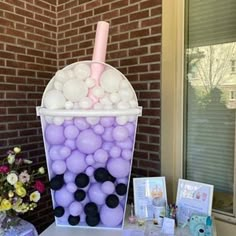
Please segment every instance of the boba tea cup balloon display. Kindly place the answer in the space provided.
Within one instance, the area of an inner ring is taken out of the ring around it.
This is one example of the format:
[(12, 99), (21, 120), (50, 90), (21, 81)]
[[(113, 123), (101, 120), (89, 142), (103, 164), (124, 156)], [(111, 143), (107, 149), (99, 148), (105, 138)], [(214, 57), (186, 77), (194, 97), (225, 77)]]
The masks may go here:
[(126, 77), (115, 68), (105, 63), (106, 48), (109, 24), (105, 22), (98, 22), (93, 57), (92, 61), (84, 61), (73, 63), (57, 71), (46, 87), (42, 99), (42, 104), (37, 109), (37, 113), (40, 117), (41, 121), (52, 198), (56, 225), (61, 226), (108, 228), (123, 228), (126, 204), (133, 157), (137, 122), (142, 110), (138, 105), (136, 94)]

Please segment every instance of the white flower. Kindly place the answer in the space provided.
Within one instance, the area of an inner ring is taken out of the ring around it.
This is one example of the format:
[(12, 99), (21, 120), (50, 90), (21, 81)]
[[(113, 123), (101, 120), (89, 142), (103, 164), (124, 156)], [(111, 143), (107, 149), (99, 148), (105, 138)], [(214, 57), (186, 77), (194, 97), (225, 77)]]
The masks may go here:
[(19, 147), (14, 147), (13, 151), (17, 154), (21, 152), (21, 148)]
[(44, 167), (40, 167), (38, 170), (38, 171), (40, 174), (44, 174), (45, 172), (45, 171)]
[(19, 181), (23, 183), (29, 182), (30, 180), (30, 176), (27, 171), (28, 170), (24, 170), (24, 171), (20, 173), (19, 177)]
[(10, 153), (7, 158), (8, 162), (10, 165), (14, 163), (15, 161), (15, 154), (12, 154)]
[(34, 191), (34, 192), (30, 194), (30, 201), (34, 202), (38, 202), (39, 201), (41, 196), (39, 192), (38, 191)]
[(18, 176), (14, 173), (9, 173), (7, 176), (7, 180), (9, 184), (14, 185), (15, 185), (18, 180)]
[(27, 159), (23, 159), (23, 162), (26, 164), (32, 164), (32, 161)]

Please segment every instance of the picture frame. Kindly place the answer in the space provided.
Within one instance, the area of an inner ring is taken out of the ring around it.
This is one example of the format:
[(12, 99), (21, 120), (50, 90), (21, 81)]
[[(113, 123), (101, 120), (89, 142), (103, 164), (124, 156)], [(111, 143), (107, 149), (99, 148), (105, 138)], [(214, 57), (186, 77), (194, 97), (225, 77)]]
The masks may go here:
[(213, 196), (214, 186), (212, 185), (199, 182), (182, 179), (179, 179), (178, 182), (177, 194), (176, 199), (176, 204), (178, 208), (177, 211), (177, 219), (178, 225), (182, 225), (186, 223), (190, 219), (191, 215), (196, 214), (200, 215), (211, 216), (212, 208)]
[(161, 221), (164, 216), (165, 216), (167, 207), (167, 203), (166, 184), (165, 177), (140, 177), (136, 178), (133, 178), (133, 182), (134, 204), (134, 209), (136, 217), (140, 219), (146, 220), (150, 220), (154, 218), (158, 219), (157, 220), (157, 221)]

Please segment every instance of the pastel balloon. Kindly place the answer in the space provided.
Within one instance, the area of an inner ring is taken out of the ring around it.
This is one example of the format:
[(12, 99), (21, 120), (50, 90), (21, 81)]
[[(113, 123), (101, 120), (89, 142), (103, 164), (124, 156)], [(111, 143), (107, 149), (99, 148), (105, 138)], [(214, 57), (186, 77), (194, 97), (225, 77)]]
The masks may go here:
[(62, 217), (58, 218), (57, 219), (57, 223), (60, 224), (65, 225), (63, 224), (68, 224), (68, 218), (70, 214), (69, 213), (68, 209), (66, 207), (64, 215)]
[(84, 63), (78, 63), (80, 64), (76, 64), (73, 69), (74, 73), (77, 78), (82, 80), (88, 77), (89, 77), (90, 73), (90, 69), (89, 65), (88, 65)]
[(67, 79), (73, 79), (74, 78), (74, 74), (72, 70), (66, 69), (68, 70), (64, 70), (64, 72), (66, 75)]
[(65, 137), (69, 139), (74, 139), (78, 136), (79, 132), (79, 129), (74, 125), (69, 125), (65, 127), (64, 132)]
[(82, 213), (83, 209), (83, 208), (80, 202), (76, 201), (74, 202), (72, 202), (69, 207), (69, 213), (73, 216), (78, 216)]
[(91, 154), (95, 152), (96, 150), (100, 148), (102, 144), (102, 140), (100, 136), (94, 133), (93, 130), (89, 129), (82, 131), (81, 132), (78, 136), (77, 140), (76, 141), (77, 148), (82, 152), (86, 154)]
[(67, 139), (64, 144), (66, 146), (72, 150), (76, 149), (76, 144), (75, 140), (69, 139)]
[(92, 100), (88, 97), (84, 97), (80, 99), (79, 103), (79, 107), (83, 109), (90, 109), (91, 108), (93, 104)]
[(84, 130), (89, 128), (89, 124), (86, 122), (85, 118), (75, 118), (74, 123), (76, 127), (80, 130)]
[(105, 203), (105, 199), (107, 195), (101, 190), (101, 185), (100, 183), (96, 183), (91, 185), (88, 191), (89, 197), (90, 200), (95, 203), (99, 205), (101, 205)]
[(121, 155), (124, 159), (129, 160), (131, 160), (133, 155), (132, 151), (129, 149), (125, 149), (122, 151), (122, 155)]
[(66, 146), (62, 146), (61, 148), (60, 146), (59, 153), (60, 157), (64, 160), (65, 159), (71, 154), (71, 149), (70, 148)]
[(114, 193), (115, 189), (115, 188), (114, 184), (110, 181), (104, 181), (106, 182), (102, 183), (101, 187), (102, 191), (106, 194), (110, 194)]
[(94, 160), (101, 163), (105, 163), (108, 159), (108, 154), (105, 150), (101, 149), (98, 149), (94, 154)]
[(64, 188), (59, 189), (61, 190), (55, 191), (54, 198), (55, 196), (55, 200), (57, 204), (58, 205), (64, 207), (68, 207), (73, 201), (74, 199), (73, 194), (67, 191), (66, 187), (62, 187)]
[(119, 116), (115, 118), (117, 119), (116, 120), (117, 124), (122, 125), (126, 124), (128, 121), (128, 117), (126, 116)]
[(114, 140), (112, 135), (113, 129), (113, 127), (108, 127), (108, 129), (107, 127), (102, 135), (102, 138), (106, 141), (110, 141), (110, 142)]
[(72, 109), (74, 105), (73, 102), (69, 101), (66, 101), (65, 104), (65, 109), (70, 110), (68, 109)]
[(119, 92), (119, 94), (123, 101), (127, 101), (126, 102), (131, 100), (133, 97), (133, 91), (132, 90), (128, 88), (123, 88), (125, 89), (120, 89)]
[(129, 122), (130, 123), (125, 124), (125, 126), (127, 129), (129, 133), (129, 136), (132, 136), (134, 134), (135, 130), (135, 125), (134, 124)]
[(120, 178), (128, 176), (130, 169), (130, 162), (121, 158), (112, 158), (111, 160), (110, 158), (107, 164), (107, 168), (111, 175), (117, 178)]
[(59, 151), (60, 150), (62, 146), (60, 145), (52, 145), (49, 150), (49, 156), (51, 160), (55, 160), (64, 159), (60, 156)]
[(109, 99), (112, 101), (110, 102), (117, 104), (121, 99), (120, 95), (117, 93), (112, 93), (109, 95)]
[(90, 125), (95, 125), (99, 123), (100, 119), (99, 117), (87, 117), (86, 120)]
[(63, 94), (58, 90), (51, 90), (47, 92), (46, 93), (43, 99), (44, 103), (44, 106), (48, 109), (60, 109), (64, 108), (66, 100)]
[(95, 162), (94, 157), (93, 159), (93, 155), (89, 154), (90, 155), (87, 155), (85, 159), (87, 164), (89, 165), (93, 165)]
[(102, 117), (100, 121), (100, 124), (104, 127), (111, 127), (115, 122), (115, 117)]
[(63, 87), (63, 93), (66, 99), (70, 100), (68, 101), (77, 102), (81, 100), (81, 98), (82, 98), (86, 96), (88, 92), (88, 88), (84, 82), (79, 79), (71, 79), (66, 82), (65, 83)]
[(94, 126), (93, 129), (95, 133), (100, 135), (104, 133), (105, 130), (103, 126), (99, 124), (98, 124)]
[(92, 176), (94, 172), (94, 168), (91, 166), (87, 167), (87, 168), (85, 172), (88, 176)]
[(97, 97), (100, 98), (102, 98), (104, 96), (104, 92), (103, 88), (102, 88), (98, 86), (96, 88), (95, 86), (92, 90), (92, 94)]
[(120, 73), (111, 69), (107, 69), (109, 70), (104, 71), (101, 76), (100, 79), (100, 83), (102, 88), (107, 92), (111, 93), (115, 92), (119, 90), (119, 86), (122, 79), (123, 79)]
[(66, 171), (64, 174), (64, 181), (67, 183), (74, 182), (75, 180), (76, 174), (69, 171)]
[(116, 142), (116, 145), (123, 149), (132, 149), (133, 145), (133, 143), (131, 139), (131, 138), (128, 137), (127, 139), (121, 142)]
[(124, 215), (123, 209), (120, 204), (115, 208), (109, 208), (108, 206), (104, 205), (102, 207), (100, 213), (101, 222), (106, 226), (110, 227), (114, 227), (120, 225), (122, 223), (123, 217), (123, 213)]
[(65, 117), (64, 126), (65, 127), (67, 127), (69, 125), (73, 125), (74, 123), (72, 119), (66, 119)]
[(68, 183), (67, 183), (66, 187), (67, 191), (71, 192), (69, 193), (73, 193), (77, 190), (77, 186), (74, 184), (76, 183), (70, 182)]
[(57, 81), (64, 82), (66, 79), (67, 78), (66, 75), (65, 71), (61, 70), (58, 70), (55, 75), (55, 80)]
[(77, 174), (82, 172), (86, 169), (87, 165), (86, 161), (85, 160), (85, 155), (82, 153), (76, 150), (71, 153), (71, 155), (67, 158), (66, 162), (67, 168), (72, 172)]
[(55, 125), (59, 125), (58, 126), (63, 124), (64, 120), (64, 118), (62, 117), (55, 117), (53, 118), (53, 122)]
[(116, 126), (113, 130), (112, 135), (115, 140), (119, 142), (122, 141), (124, 141), (127, 137), (128, 139), (129, 134), (128, 129), (127, 131), (126, 127), (122, 126)]
[(58, 126), (53, 124), (49, 124), (51, 125), (48, 125), (45, 131), (45, 133), (46, 139), (49, 144), (62, 144), (65, 140), (64, 134), (64, 130), (62, 126)]
[(121, 101), (117, 104), (117, 108), (122, 110), (125, 109), (129, 109), (130, 107), (128, 102), (126, 101)]
[(87, 78), (85, 81), (86, 84), (88, 88), (91, 88), (95, 86), (96, 82), (95, 80), (91, 78)]
[(59, 175), (63, 174), (66, 170), (66, 166), (65, 162), (60, 160), (57, 160), (53, 162), (51, 167), (54, 173), (58, 175)]
[(120, 157), (121, 153), (121, 148), (117, 146), (113, 146), (110, 150), (110, 152), (109, 153), (111, 157), (116, 158)]

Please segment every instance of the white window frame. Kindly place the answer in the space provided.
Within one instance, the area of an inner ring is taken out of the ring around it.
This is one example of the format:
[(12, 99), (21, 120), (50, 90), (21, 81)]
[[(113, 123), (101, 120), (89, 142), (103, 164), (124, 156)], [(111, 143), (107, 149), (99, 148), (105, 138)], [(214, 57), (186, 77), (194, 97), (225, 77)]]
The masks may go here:
[[(161, 91), (162, 95), (161, 102), (161, 175), (166, 177), (167, 190), (168, 196), (168, 201), (175, 202), (177, 189), (178, 179), (183, 177), (183, 123), (184, 115), (183, 117), (184, 109), (183, 102), (184, 94), (183, 87), (184, 79), (183, 81), (184, 73), (184, 25), (185, 17), (184, 6), (185, 0), (164, 0), (162, 3), (162, 50), (161, 73)], [(216, 218), (225, 221), (236, 224), (236, 218), (218, 213), (212, 213)], [(236, 206), (236, 199), (234, 199), (234, 210)], [(235, 177), (236, 175), (236, 167), (235, 169)]]

